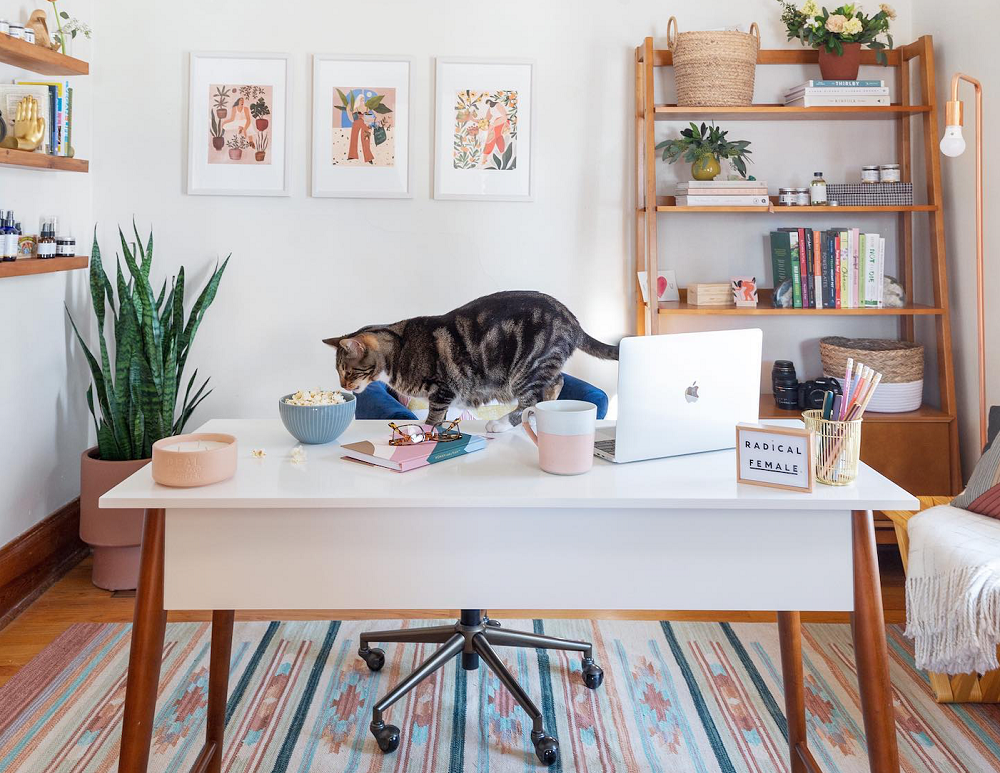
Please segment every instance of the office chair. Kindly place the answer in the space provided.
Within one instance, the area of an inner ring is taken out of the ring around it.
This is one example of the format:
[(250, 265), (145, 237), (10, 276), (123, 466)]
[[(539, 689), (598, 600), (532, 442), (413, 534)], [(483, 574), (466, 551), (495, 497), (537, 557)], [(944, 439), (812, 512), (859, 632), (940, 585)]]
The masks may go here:
[(373, 643), (441, 644), (440, 648), (415, 670), (374, 705), (370, 729), (382, 751), (387, 754), (397, 749), (400, 739), (400, 728), (384, 722), (383, 714), (386, 710), (455, 656), (461, 653), (461, 665), (464, 670), (477, 670), (482, 659), (532, 720), (531, 738), (538, 758), (546, 767), (555, 764), (559, 755), (559, 742), (544, 731), (541, 712), (503, 663), (492, 645), (581, 652), (584, 682), (589, 689), (597, 689), (603, 682), (603, 670), (594, 663), (592, 645), (587, 642), (567, 640), (531, 633), (503, 629), (497, 621), (491, 620), (481, 610), (463, 609), (459, 621), (452, 625), (373, 632), (361, 634), (358, 653), (371, 671), (379, 671), (386, 663), (383, 649), (369, 647)]

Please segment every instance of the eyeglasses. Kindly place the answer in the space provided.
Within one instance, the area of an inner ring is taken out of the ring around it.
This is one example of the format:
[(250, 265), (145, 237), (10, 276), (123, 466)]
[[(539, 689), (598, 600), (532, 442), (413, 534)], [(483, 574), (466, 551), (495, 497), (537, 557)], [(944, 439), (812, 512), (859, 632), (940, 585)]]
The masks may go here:
[(447, 422), (442, 422), (432, 426), (430, 430), (425, 429), (424, 425), (416, 424), (410, 424), (398, 425), (392, 422), (388, 424), (392, 431), (389, 444), (395, 446), (412, 445), (424, 442), (448, 442), (460, 439), (462, 435), (459, 425), (460, 419)]

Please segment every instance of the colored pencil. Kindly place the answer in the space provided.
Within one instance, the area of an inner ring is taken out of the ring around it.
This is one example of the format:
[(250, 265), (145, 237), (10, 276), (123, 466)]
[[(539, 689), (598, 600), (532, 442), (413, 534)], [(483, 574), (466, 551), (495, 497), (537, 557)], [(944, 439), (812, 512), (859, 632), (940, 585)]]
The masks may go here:
[(839, 413), (839, 419), (843, 420), (846, 414), (846, 409), (848, 407), (851, 391), (852, 373), (854, 364), (853, 357), (848, 357), (846, 365), (846, 370), (843, 394), (843, 398), (841, 402), (841, 407), (845, 412)]

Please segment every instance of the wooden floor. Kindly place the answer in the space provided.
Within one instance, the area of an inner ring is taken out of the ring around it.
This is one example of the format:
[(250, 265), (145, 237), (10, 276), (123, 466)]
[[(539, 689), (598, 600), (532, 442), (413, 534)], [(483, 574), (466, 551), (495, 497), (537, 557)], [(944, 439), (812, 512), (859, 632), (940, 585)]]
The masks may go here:
[[(94, 587), (90, 581), (91, 561), (88, 557), (0, 632), (0, 686), (73, 623), (85, 622), (109, 623), (131, 621), (133, 606), (132, 594), (113, 594)], [(586, 618), (697, 621), (767, 622), (775, 620), (773, 613), (642, 611), (589, 610), (561, 611), (492, 609), (489, 614), (496, 618)], [(457, 618), (457, 610), (372, 610), (289, 612), (285, 611), (237, 613), (237, 620), (320, 619)], [(889, 546), (879, 551), (887, 623), (902, 623), (905, 618), (904, 580), (902, 567), (896, 548)], [(802, 619), (814, 622), (847, 622), (846, 613), (805, 613)], [(173, 622), (209, 620), (209, 613), (172, 613), (168, 617)]]

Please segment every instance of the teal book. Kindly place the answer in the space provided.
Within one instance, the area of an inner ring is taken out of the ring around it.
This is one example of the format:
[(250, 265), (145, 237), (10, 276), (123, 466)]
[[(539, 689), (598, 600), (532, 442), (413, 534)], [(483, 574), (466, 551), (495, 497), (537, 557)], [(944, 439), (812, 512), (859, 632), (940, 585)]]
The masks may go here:
[[(793, 280), (792, 256), (792, 247), (793, 241), (792, 234), (786, 231), (781, 230), (771, 232), (770, 241), (773, 287), (773, 302), (776, 307), (779, 302), (779, 295), (784, 284)], [(797, 253), (797, 237), (794, 244)], [(797, 263), (797, 254), (794, 259)]]

